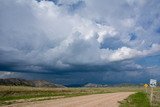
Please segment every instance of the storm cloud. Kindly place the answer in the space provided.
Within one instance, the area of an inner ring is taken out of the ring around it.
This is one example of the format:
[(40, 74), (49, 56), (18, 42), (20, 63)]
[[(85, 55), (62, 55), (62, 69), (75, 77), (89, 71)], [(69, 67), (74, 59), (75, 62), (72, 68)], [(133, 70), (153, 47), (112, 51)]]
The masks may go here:
[[(158, 59), (160, 54), (160, 11), (160, 4), (158, 0), (123, 0), (119, 1), (115, 0), (103, 0), (99, 1), (95, 0), (40, 0), (1, 0), (0, 3), (0, 65), (1, 77), (6, 77), (11, 74), (13, 77), (19, 73), (23, 77), (27, 77), (27, 73), (34, 73), (42, 75), (38, 77), (42, 79), (43, 75), (52, 74), (50, 78), (58, 82), (61, 82), (68, 77), (67, 81), (71, 83), (72, 80), (83, 83), (84, 82), (93, 80), (99, 82), (101, 81), (106, 82), (111, 82), (111, 80), (119, 75), (125, 75), (125, 78), (120, 78), (116, 81), (126, 82), (127, 78), (133, 77), (131, 81), (133, 81), (136, 76), (139, 77), (139, 81), (142, 81), (144, 77), (148, 78), (151, 71), (156, 71), (160, 70), (159, 66), (160, 60), (151, 65), (142, 62), (146, 59), (151, 63)], [(92, 75), (95, 78), (88, 78)], [(155, 75), (157, 72), (153, 72)], [(143, 78), (143, 74), (146, 74)], [(45, 75), (44, 78), (48, 78)]]

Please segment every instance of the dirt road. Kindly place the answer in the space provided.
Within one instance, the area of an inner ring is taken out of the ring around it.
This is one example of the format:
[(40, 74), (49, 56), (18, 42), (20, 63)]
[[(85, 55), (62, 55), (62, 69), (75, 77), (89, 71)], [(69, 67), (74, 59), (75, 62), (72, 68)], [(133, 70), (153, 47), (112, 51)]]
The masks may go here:
[(126, 98), (130, 95), (134, 93), (132, 92), (119, 92), (117, 93), (100, 94), (99, 94), (83, 96), (68, 98), (58, 99), (54, 100), (42, 101), (36, 102), (32, 102), (17, 104), (12, 105), (8, 106), (5, 107), (118, 107), (119, 105), (118, 101), (120, 101)]

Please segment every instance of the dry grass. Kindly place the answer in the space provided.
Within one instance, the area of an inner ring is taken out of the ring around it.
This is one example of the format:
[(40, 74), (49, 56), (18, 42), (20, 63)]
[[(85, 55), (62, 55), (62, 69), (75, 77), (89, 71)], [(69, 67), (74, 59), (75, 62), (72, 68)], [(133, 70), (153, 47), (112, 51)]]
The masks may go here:
[(21, 102), (43, 100), (54, 99), (68, 97), (79, 96), (83, 95), (96, 94), (106, 93), (121, 92), (133, 92), (142, 91), (144, 90), (143, 87), (116, 87), (98, 88), (41, 88), (29, 87), (11, 86), (0, 86), (0, 105), (4, 105), (14, 103)]
[(153, 94), (153, 96), (152, 107), (160, 107), (160, 86), (159, 88), (155, 88)]

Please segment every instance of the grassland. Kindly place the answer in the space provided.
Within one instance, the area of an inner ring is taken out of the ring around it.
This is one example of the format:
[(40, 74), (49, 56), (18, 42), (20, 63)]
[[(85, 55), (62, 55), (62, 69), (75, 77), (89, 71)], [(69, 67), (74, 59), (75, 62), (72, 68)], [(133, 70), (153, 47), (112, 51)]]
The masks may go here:
[[(150, 97), (150, 88), (148, 88), (148, 92), (146, 94), (145, 91), (139, 92), (135, 94), (130, 96), (126, 99), (124, 101), (120, 102), (121, 104), (121, 106), (119, 107), (160, 107), (160, 87), (156, 87), (158, 88), (154, 88), (153, 95), (153, 99), (151, 104), (149, 101)], [(150, 103), (150, 105), (148, 104)]]
[(129, 96), (128, 98), (123, 101), (121, 101), (121, 103), (120, 107), (151, 107), (150, 104), (150, 103), (147, 93), (143, 92), (138, 92), (134, 94)]
[(108, 93), (119, 92), (125, 92), (129, 91), (131, 92), (135, 91), (135, 92), (139, 91), (143, 91), (143, 88), (141, 87), (116, 87), (98, 88), (41, 88), (29, 87), (11, 86), (0, 86), (0, 105), (4, 105), (9, 104), (20, 102), (32, 101), (43, 100), (53, 99), (69, 97), (78, 96), (94, 94)]

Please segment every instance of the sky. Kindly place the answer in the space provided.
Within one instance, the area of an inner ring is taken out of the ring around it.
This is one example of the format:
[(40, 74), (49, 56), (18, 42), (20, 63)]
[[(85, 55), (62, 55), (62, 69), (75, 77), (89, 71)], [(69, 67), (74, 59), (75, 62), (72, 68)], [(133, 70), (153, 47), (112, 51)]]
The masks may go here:
[(52, 81), (56, 83), (67, 85), (72, 84), (79, 84), (92, 83), (107, 84), (130, 83), (147, 83), (151, 77), (160, 81), (160, 10), (160, 0), (0, 0), (0, 78), (14, 78), (37, 79), (42, 79)]

